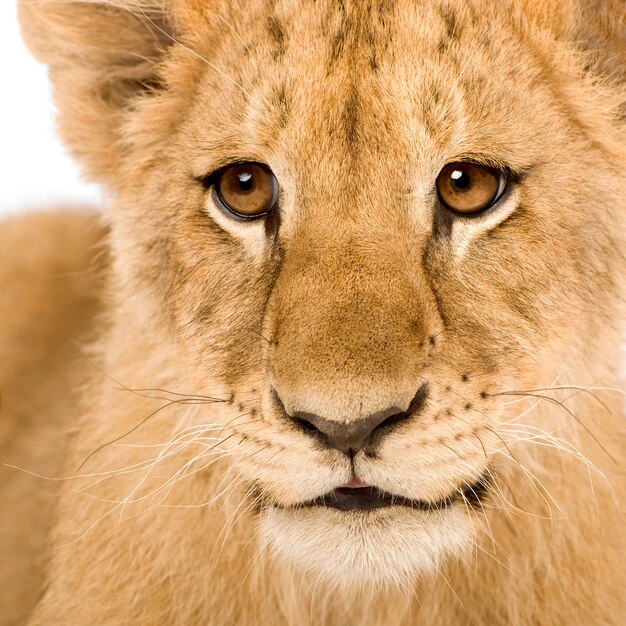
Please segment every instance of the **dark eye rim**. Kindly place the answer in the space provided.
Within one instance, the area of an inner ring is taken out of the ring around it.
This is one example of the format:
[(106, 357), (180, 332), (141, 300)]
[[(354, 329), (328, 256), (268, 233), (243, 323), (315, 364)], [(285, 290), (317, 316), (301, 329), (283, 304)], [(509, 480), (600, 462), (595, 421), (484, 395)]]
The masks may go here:
[[(517, 177), (499, 168), (478, 161), (470, 160), (457, 160), (446, 163), (440, 170), (435, 180), (435, 190), (439, 204), (447, 211), (451, 213), (458, 218), (469, 219), (477, 218), (492, 210), (508, 193), (515, 182), (518, 182)], [(490, 170), (498, 176), (499, 182), (498, 188), (492, 200), (485, 206), (474, 211), (463, 212), (453, 208), (448, 205), (441, 196), (438, 181), (439, 177), (444, 170), (448, 167), (456, 165), (471, 165)]]
[[(250, 222), (259, 220), (267, 216), (276, 209), (279, 200), (280, 190), (278, 182), (272, 170), (267, 164), (256, 161), (236, 161), (224, 165), (207, 176), (201, 179), (202, 184), (207, 190), (211, 190), (213, 199), (223, 212), (239, 221), (246, 222)], [(230, 207), (220, 194), (217, 183), (221, 175), (227, 170), (232, 168), (246, 165), (248, 166), (252, 165), (260, 167), (270, 173), (274, 181), (274, 193), (270, 208), (262, 213), (250, 215), (240, 213)]]

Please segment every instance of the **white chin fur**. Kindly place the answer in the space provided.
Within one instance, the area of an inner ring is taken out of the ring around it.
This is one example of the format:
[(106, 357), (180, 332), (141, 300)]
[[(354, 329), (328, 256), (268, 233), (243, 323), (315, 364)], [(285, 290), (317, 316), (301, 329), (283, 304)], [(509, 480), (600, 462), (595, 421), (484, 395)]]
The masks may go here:
[(262, 513), (261, 542), (274, 558), (288, 562), (333, 586), (403, 585), (418, 577), (435, 573), (443, 559), (458, 555), (471, 547), (475, 530), (469, 518), (456, 507), (430, 512), (395, 507), (367, 512), (346, 512), (320, 507), (299, 509), (286, 509), (270, 508)]

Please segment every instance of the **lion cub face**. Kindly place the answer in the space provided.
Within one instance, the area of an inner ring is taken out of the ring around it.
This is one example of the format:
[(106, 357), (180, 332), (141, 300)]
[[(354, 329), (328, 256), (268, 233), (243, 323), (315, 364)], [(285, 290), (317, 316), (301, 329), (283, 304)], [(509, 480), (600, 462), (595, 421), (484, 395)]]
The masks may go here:
[[(157, 66), (158, 84), (130, 98), (127, 78), (102, 106), (124, 102), (114, 152), (102, 129), (86, 165), (114, 189), (118, 199), (111, 217), (125, 283), (144, 293), (167, 320), (180, 346), (180, 367), (190, 370), (200, 390), (231, 398), (225, 426), (237, 434), (225, 441), (255, 503), (263, 540), (274, 553), (336, 581), (391, 581), (435, 568), (442, 558), (468, 547), (497, 468), (508, 460), (499, 425), (516, 414), (506, 411), (501, 392), (544, 386), (592, 328), (591, 321), (600, 306), (597, 295), (612, 290), (609, 254), (617, 175), (603, 127), (611, 108), (578, 87), (582, 78), (576, 66), (560, 60), (546, 33), (526, 26), (519, 8), (489, 5), (488, 21), (481, 3), (376, 3), (364, 10), (360, 3), (254, 2), (220, 12), (179, 1), (171, 30), (160, 21), (149, 24), (162, 43), (176, 36)], [(70, 140), (79, 115), (64, 122)], [(145, 15), (132, 22), (140, 39)]]

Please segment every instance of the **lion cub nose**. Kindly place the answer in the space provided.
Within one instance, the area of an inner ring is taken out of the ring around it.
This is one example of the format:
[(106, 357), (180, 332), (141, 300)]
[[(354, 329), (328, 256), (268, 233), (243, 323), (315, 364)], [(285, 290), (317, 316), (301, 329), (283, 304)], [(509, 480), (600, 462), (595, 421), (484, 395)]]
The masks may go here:
[(349, 421), (337, 421), (306, 412), (300, 411), (295, 411), (291, 414), (287, 413), (278, 394), (274, 391), (275, 400), (281, 409), (284, 416), (294, 423), (305, 433), (313, 437), (322, 437), (327, 445), (346, 454), (355, 453), (372, 442), (375, 434), (386, 435), (411, 418), (425, 401), (427, 386), (423, 385), (418, 391), (406, 411), (394, 406), (381, 411)]

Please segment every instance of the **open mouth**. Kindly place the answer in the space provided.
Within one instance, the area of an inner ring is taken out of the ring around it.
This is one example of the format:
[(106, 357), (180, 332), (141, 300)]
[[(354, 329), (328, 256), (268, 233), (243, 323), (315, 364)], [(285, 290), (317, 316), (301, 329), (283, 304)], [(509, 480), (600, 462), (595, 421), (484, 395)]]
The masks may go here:
[(486, 477), (482, 476), (473, 484), (451, 495), (437, 501), (427, 501), (410, 499), (402, 496), (394, 495), (369, 485), (361, 486), (351, 486), (352, 482), (345, 486), (337, 488), (318, 498), (304, 503), (298, 506), (310, 507), (317, 506), (332, 508), (344, 511), (358, 510), (363, 511), (369, 511), (381, 508), (395, 506), (401, 506), (424, 511), (433, 511), (447, 508), (457, 501), (464, 500), (466, 504), (477, 507), (488, 489), (488, 483)]

